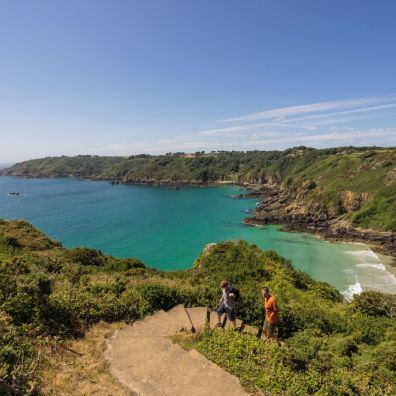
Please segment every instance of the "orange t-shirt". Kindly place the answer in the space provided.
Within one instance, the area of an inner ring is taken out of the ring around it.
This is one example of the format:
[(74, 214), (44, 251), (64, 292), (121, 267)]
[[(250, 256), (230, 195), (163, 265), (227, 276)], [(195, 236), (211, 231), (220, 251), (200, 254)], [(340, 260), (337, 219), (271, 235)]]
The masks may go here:
[(269, 323), (274, 324), (279, 322), (279, 316), (278, 311), (279, 313), (278, 306), (276, 300), (273, 296), (271, 296), (267, 299), (265, 299), (264, 305), (266, 318)]

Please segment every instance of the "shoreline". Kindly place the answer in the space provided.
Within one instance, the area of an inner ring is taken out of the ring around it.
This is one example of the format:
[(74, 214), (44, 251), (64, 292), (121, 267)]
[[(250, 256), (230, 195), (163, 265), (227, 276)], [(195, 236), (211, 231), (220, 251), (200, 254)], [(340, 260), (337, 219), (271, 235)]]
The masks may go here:
[[(368, 242), (364, 240), (353, 238), (344, 238), (336, 237), (330, 238), (316, 231), (312, 224), (309, 229), (298, 228), (293, 226), (293, 223), (289, 224), (276, 221), (269, 223), (264, 223), (252, 217), (245, 218), (241, 217), (240, 220), (242, 224), (250, 226), (263, 226), (272, 225), (279, 226), (280, 230), (290, 233), (293, 232), (306, 234), (327, 242), (333, 243), (356, 244), (363, 244), (365, 249), (373, 250), (378, 256), (381, 262), (385, 266), (388, 273), (396, 276), (396, 262), (395, 257), (388, 254), (382, 254), (387, 252), (382, 251), (380, 246)], [(236, 193), (228, 197), (238, 200), (242, 199), (257, 199), (259, 205), (252, 209), (253, 213), (246, 216), (257, 216), (256, 209), (260, 207), (265, 199), (263, 192), (263, 186), (248, 184), (235, 183), (228, 181), (224, 181), (220, 183), (216, 182), (203, 184), (206, 187), (224, 187), (229, 186), (234, 188)], [(156, 183), (158, 184), (144, 182), (146, 183), (122, 183), (126, 185), (169, 188), (173, 185), (168, 182)], [(73, 181), (100, 181), (105, 182), (102, 186), (106, 185), (107, 180), (103, 180), (87, 178), (66, 177), (62, 179), (72, 179)], [(183, 185), (187, 188), (196, 188), (201, 186), (197, 183), (191, 184), (189, 183), (178, 183), (179, 186)], [(390, 292), (385, 289), (380, 289), (384, 292)], [(254, 196), (249, 197), (250, 193)], [(236, 187), (241, 190), (237, 191)], [(110, 186), (105, 188), (111, 188)]]
[(357, 238), (334, 236), (330, 236), (325, 233), (321, 233), (319, 229), (315, 230), (314, 228), (298, 228), (291, 224), (284, 223), (273, 221), (275, 222), (263, 222), (259, 220), (254, 217), (248, 217), (243, 220), (243, 224), (250, 226), (266, 226), (273, 225), (280, 226), (282, 231), (289, 232), (299, 232), (304, 233), (315, 236), (320, 239), (324, 241), (335, 243), (351, 243), (362, 244), (366, 246), (375, 253), (382, 256), (387, 258), (387, 265), (393, 268), (396, 274), (396, 255), (392, 254), (393, 250), (389, 250), (385, 247), (363, 238), (355, 237)]
[(396, 273), (396, 247), (391, 243), (387, 244), (380, 240), (389, 237), (396, 240), (396, 236), (391, 233), (364, 229), (360, 230), (353, 228), (349, 223), (344, 222), (341, 228), (334, 227), (328, 222), (318, 224), (314, 221), (308, 222), (304, 222), (305, 218), (296, 218), (297, 222), (288, 220), (285, 216), (274, 216), (270, 213), (268, 218), (261, 219), (257, 217), (265, 198), (279, 197), (280, 193), (283, 200), (290, 197), (288, 193), (279, 186), (276, 185), (260, 184), (245, 182), (239, 182), (231, 180), (222, 180), (205, 182), (193, 180), (183, 180), (179, 181), (147, 179), (141, 180), (123, 181), (119, 179), (100, 177), (69, 175), (56, 175), (52, 176), (30, 175), (10, 175), (0, 173), (0, 176), (10, 176), (18, 178), (37, 179), (41, 179), (46, 178), (50, 179), (63, 178), (108, 182), (112, 185), (130, 185), (174, 188), (183, 186), (201, 188), (209, 187), (236, 186), (241, 188), (246, 193), (241, 193), (239, 197), (232, 197), (235, 199), (249, 199), (256, 198), (260, 199), (260, 203), (257, 208), (253, 208), (253, 216), (245, 218), (241, 223), (253, 226), (280, 225), (285, 232), (301, 232), (315, 235), (321, 239), (329, 242), (362, 243), (367, 246), (377, 254), (387, 257), (387, 266), (391, 267)]
[(396, 267), (395, 263), (396, 259), (394, 257), (385, 255), (378, 253), (380, 254), (377, 254), (381, 261), (384, 265), (386, 268), (386, 270), (396, 277)]
[(396, 233), (389, 231), (384, 231), (354, 227), (347, 217), (349, 212), (344, 213), (340, 215), (330, 212), (325, 204), (319, 201), (314, 201), (306, 197), (307, 190), (288, 191), (283, 185), (277, 184), (267, 184), (260, 186), (254, 186), (261, 192), (260, 197), (261, 201), (259, 205), (255, 208), (253, 216), (244, 219), (244, 224), (257, 225), (266, 225), (270, 224), (279, 225), (286, 231), (293, 231), (306, 232), (310, 234), (317, 235), (322, 239), (326, 241), (337, 242), (346, 242), (363, 243), (371, 248), (375, 252), (383, 255), (392, 257), (392, 261), (390, 265), (396, 267)]

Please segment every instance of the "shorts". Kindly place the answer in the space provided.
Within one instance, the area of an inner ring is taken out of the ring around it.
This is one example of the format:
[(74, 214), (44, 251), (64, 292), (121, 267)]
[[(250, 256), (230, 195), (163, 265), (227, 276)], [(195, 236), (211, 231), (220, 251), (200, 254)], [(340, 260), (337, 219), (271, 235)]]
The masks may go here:
[(227, 313), (228, 319), (231, 321), (235, 321), (236, 319), (236, 313), (234, 308), (231, 308), (225, 305), (223, 301), (219, 307), (217, 311), (217, 314), (220, 315)]
[(271, 323), (266, 319), (264, 323), (263, 330), (263, 331), (266, 336), (268, 332), (268, 337), (272, 338), (275, 335), (276, 338), (278, 335), (279, 327), (279, 323)]

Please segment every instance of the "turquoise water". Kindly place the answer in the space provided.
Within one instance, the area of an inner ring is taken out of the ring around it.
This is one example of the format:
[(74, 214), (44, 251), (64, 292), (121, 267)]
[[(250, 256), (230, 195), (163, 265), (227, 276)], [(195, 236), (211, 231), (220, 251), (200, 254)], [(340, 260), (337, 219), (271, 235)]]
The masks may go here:
[[(190, 268), (193, 262), (207, 243), (228, 240), (244, 239), (264, 249), (272, 249), (291, 259), (296, 267), (307, 272), (316, 279), (329, 282), (345, 293), (357, 292), (366, 289), (378, 289), (396, 293), (396, 278), (388, 272), (379, 258), (364, 245), (332, 243), (322, 241), (311, 235), (283, 232), (274, 226), (262, 227), (247, 226), (241, 223), (244, 217), (249, 216), (244, 211), (255, 207), (257, 200), (233, 200), (230, 196), (240, 192), (238, 187), (182, 188), (178, 191), (162, 187), (123, 185), (111, 185), (106, 182), (70, 179), (25, 179), (9, 177), (0, 177), (0, 217), (10, 219), (21, 218), (29, 221), (52, 237), (62, 242), (65, 247), (86, 246), (96, 248), (118, 257), (138, 257), (147, 264), (160, 269), (169, 270)], [(8, 192), (18, 191), (20, 196), (9, 196)]]

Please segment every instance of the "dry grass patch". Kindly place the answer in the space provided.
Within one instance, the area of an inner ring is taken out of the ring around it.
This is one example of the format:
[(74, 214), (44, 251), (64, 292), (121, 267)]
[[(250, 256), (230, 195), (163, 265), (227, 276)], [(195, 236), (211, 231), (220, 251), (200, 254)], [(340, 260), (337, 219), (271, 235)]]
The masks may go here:
[(122, 323), (117, 323), (109, 324), (101, 322), (86, 332), (85, 337), (77, 340), (65, 341), (59, 346), (51, 350), (47, 357), (47, 360), (41, 373), (41, 390), (43, 395), (62, 395), (81, 396), (85, 395), (122, 396), (131, 395), (132, 393), (120, 385), (112, 376), (108, 370), (103, 352), (105, 347), (105, 340), (114, 330), (119, 329), (126, 325)]

